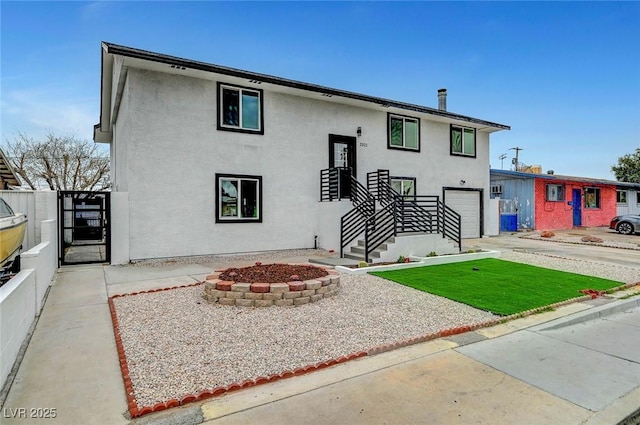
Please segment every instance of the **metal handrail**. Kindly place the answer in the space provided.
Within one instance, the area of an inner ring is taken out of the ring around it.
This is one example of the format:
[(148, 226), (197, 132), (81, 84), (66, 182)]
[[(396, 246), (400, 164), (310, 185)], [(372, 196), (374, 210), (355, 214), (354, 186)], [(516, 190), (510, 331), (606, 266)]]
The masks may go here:
[(342, 257), (344, 252), (344, 248), (366, 230), (366, 220), (375, 214), (375, 199), (367, 189), (350, 173), (350, 197), (354, 208), (341, 217), (341, 239), (340, 256)]
[(375, 187), (376, 198), (383, 206), (395, 201), (396, 209), (396, 233), (421, 232), (442, 234), (444, 238), (449, 238), (456, 244), (461, 251), (461, 216), (442, 202), (438, 196), (407, 196), (401, 195), (390, 186), (388, 170), (378, 170), (368, 174), (368, 186)]
[(439, 214), (442, 218), (442, 230), (443, 238), (448, 238), (457, 243), (459, 250), (462, 250), (461, 239), (461, 215), (440, 201), (438, 201), (438, 206)]
[(336, 200), (340, 198), (339, 191), (339, 169), (334, 168), (325, 169), (320, 171), (320, 201), (331, 201)]
[[(364, 187), (350, 172), (350, 200), (355, 207), (341, 217), (341, 238), (340, 257), (344, 255), (344, 248), (364, 232), (365, 243), (365, 261), (369, 261), (370, 254), (392, 236), (402, 233), (418, 232), (425, 233), (439, 233), (455, 242), (461, 251), (461, 216), (442, 202), (438, 196), (402, 196), (390, 186), (388, 170), (379, 170), (376, 172), (367, 174), (367, 187)], [(321, 200), (339, 199), (340, 195), (339, 191), (341, 174), (338, 167), (321, 171)], [(376, 212), (376, 200), (384, 207)]]
[(396, 225), (395, 202), (392, 202), (377, 212), (365, 221), (365, 246), (364, 251), (365, 257), (365, 261), (369, 263), (370, 254), (392, 236), (396, 236)]

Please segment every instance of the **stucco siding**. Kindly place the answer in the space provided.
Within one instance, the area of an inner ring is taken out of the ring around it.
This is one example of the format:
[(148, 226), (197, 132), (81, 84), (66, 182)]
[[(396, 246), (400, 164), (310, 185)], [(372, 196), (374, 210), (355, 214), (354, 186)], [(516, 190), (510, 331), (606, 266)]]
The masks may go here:
[[(381, 168), (390, 170), (391, 175), (416, 177), (418, 194), (442, 196), (443, 187), (459, 187), (482, 188), (488, 201), (488, 154), (489, 134), (477, 132), (477, 158), (454, 157), (449, 154), (449, 125), (428, 120), (421, 115), (421, 153), (387, 149), (387, 113), (382, 111), (345, 105), (264, 90), (264, 135), (219, 131), (216, 127), (216, 81), (130, 69), (114, 137), (117, 190), (129, 192), (130, 238), (130, 257), (134, 259), (313, 247), (316, 234), (321, 247), (339, 250), (339, 217), (351, 208), (347, 200), (331, 206), (319, 201), (320, 170), (329, 167), (329, 133), (356, 137), (356, 129), (361, 126), (363, 134), (356, 141), (358, 179), (366, 185), (366, 173)], [(262, 176), (262, 223), (216, 223), (215, 218), (215, 173)]]
[[(573, 206), (568, 203), (572, 201), (573, 189), (581, 189), (581, 225), (587, 227), (604, 226), (609, 224), (610, 220), (616, 213), (616, 191), (615, 186), (596, 184), (587, 184), (579, 182), (564, 180), (554, 180), (536, 179), (535, 184), (536, 214), (536, 230), (569, 229), (573, 227)], [(546, 185), (551, 183), (565, 186), (565, 201), (546, 201)], [(586, 208), (584, 200), (585, 187), (600, 188), (600, 208)]]

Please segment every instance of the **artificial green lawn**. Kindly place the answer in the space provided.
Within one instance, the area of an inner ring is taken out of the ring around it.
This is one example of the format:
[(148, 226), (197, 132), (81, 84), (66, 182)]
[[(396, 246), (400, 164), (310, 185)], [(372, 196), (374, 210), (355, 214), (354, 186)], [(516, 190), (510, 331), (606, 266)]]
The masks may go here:
[(605, 290), (622, 285), (620, 282), (559, 271), (496, 259), (482, 259), (471, 261), (379, 272), (371, 272), (371, 274), (423, 291), (444, 297), (501, 315), (509, 315), (552, 304), (584, 295), (578, 291), (584, 289)]

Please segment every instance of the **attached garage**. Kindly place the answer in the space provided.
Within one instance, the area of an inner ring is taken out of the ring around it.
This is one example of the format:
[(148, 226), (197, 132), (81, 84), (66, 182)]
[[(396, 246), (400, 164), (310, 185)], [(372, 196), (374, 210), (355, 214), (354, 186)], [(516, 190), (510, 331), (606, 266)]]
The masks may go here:
[(444, 188), (444, 203), (461, 215), (461, 234), (462, 238), (477, 238), (481, 237), (482, 231), (482, 202), (482, 191), (478, 189), (464, 190)]

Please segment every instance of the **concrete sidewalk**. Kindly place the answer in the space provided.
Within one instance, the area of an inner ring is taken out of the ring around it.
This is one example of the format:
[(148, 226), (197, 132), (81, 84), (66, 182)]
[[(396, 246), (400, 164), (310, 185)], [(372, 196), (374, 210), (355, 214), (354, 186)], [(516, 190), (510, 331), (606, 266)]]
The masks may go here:
[[(543, 331), (531, 327), (564, 317), (575, 322), (574, 327), (593, 322), (594, 317), (583, 312), (599, 312), (605, 315), (615, 306), (617, 310), (630, 311), (635, 307), (635, 319), (640, 296), (622, 300), (597, 300), (567, 305), (556, 310), (448, 338), (444, 338), (345, 363), (306, 375), (246, 389), (217, 398), (136, 419), (138, 424), (193, 424), (205, 422), (229, 424), (271, 423), (348, 424), (392, 423), (583, 424), (616, 424), (640, 406), (640, 376), (637, 358), (626, 359), (631, 389), (612, 401), (610, 390), (602, 403), (585, 406), (568, 397), (533, 383), (511, 371), (501, 369), (482, 358), (482, 344), (497, 343), (529, 334), (539, 337)], [(164, 267), (132, 267), (80, 266), (63, 268), (58, 274), (2, 410), (0, 421), (3, 425), (43, 423), (43, 419), (34, 416), (48, 414), (55, 417), (45, 422), (55, 424), (130, 424), (107, 299), (110, 295), (197, 282), (210, 272), (214, 265), (183, 265)], [(620, 362), (620, 352), (599, 358), (598, 368), (606, 372), (609, 359)], [(575, 374), (592, 375), (594, 370), (581, 368)], [(639, 290), (635, 288), (615, 296), (629, 295)], [(624, 325), (637, 328), (640, 319)], [(561, 365), (545, 372), (554, 374)]]

